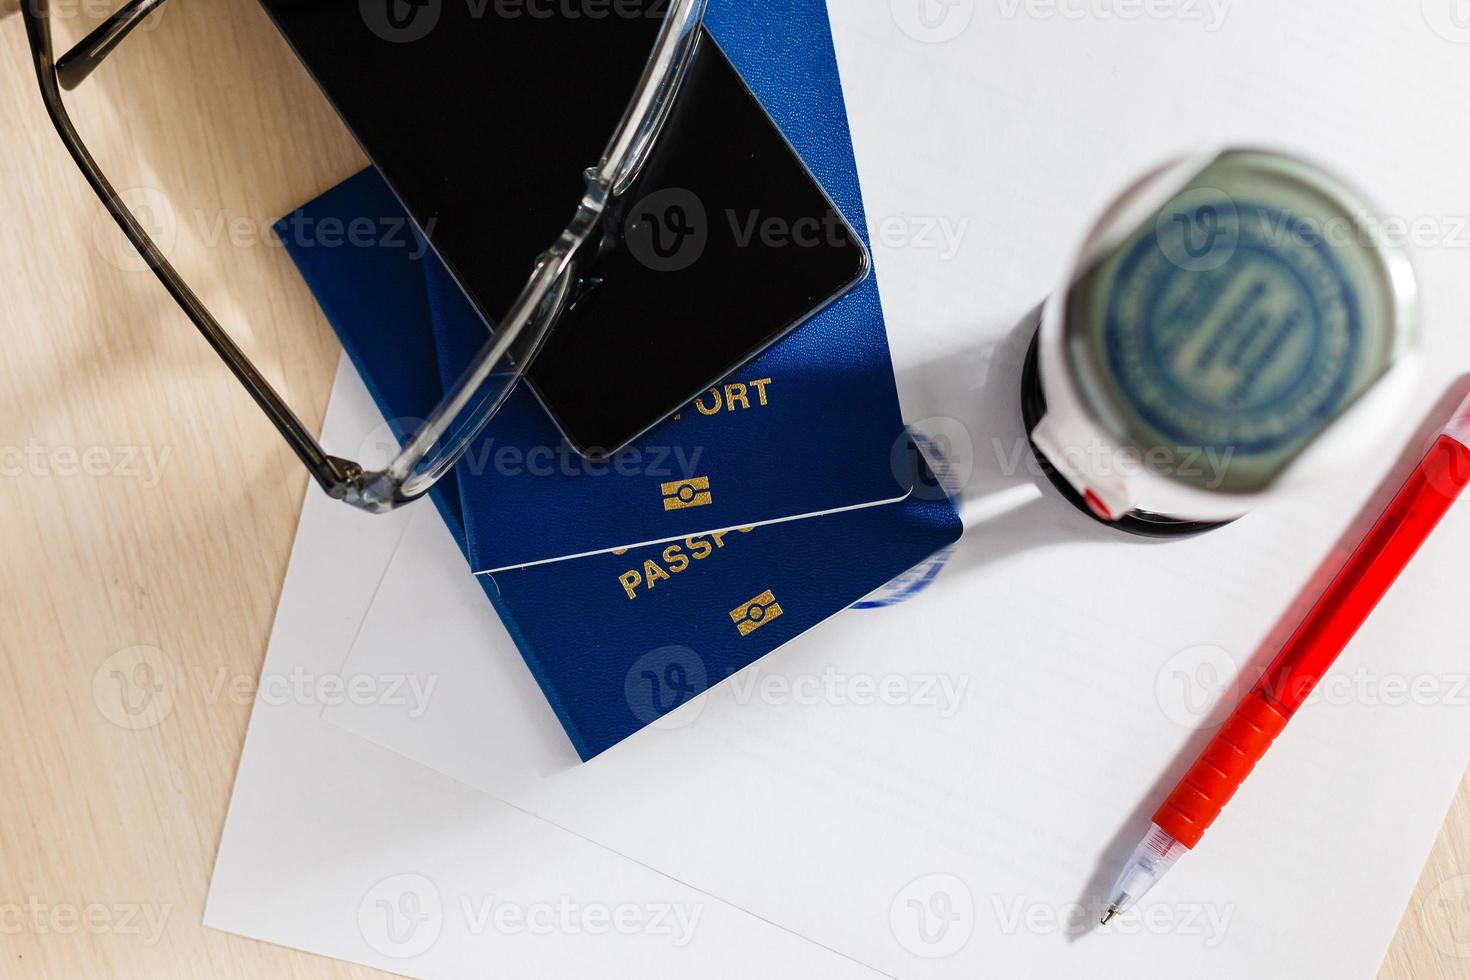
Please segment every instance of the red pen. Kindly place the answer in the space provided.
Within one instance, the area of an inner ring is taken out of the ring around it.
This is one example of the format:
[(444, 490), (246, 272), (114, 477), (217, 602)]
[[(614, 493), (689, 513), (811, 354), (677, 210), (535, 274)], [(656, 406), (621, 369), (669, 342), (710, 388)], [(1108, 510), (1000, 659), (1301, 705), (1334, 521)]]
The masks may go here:
[(1467, 398), (1401, 490), (1322, 595), (1263, 676), (1153, 816), (1151, 828), (1117, 881), (1103, 924), (1135, 905), (1185, 853), (1195, 846), (1437, 526), (1470, 481), (1470, 402)]

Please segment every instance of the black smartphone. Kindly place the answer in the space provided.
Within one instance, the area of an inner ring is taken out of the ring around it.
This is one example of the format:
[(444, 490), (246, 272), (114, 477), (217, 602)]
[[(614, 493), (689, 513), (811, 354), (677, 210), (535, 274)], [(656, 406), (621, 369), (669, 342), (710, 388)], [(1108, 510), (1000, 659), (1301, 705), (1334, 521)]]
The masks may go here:
[[(530, 384), (571, 445), (592, 458), (610, 455), (674, 412), (862, 280), (870, 267), (864, 247), (712, 37), (702, 30), (677, 102), (636, 182), (616, 199), (581, 285), (529, 371)], [(531, 5), (491, 0), (261, 0), (264, 6), (491, 328), (523, 287), (533, 262), (569, 221), (582, 192), (582, 172), (598, 160), (638, 84), (668, 5), (662, 0), (624, 0), (603, 17), (569, 16), (567, 5)]]

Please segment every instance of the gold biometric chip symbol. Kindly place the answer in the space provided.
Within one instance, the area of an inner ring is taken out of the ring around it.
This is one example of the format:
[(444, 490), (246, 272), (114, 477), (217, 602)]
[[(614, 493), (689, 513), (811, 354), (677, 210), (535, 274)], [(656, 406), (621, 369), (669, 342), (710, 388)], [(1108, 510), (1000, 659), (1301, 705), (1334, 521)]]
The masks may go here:
[(783, 614), (782, 608), (775, 598), (773, 592), (769, 590), (732, 611), (730, 615), (741, 636), (748, 636), (756, 630), (778, 618)]
[(698, 477), (693, 479), (669, 482), (662, 484), (661, 489), (665, 511), (675, 511), (712, 505), (709, 477)]

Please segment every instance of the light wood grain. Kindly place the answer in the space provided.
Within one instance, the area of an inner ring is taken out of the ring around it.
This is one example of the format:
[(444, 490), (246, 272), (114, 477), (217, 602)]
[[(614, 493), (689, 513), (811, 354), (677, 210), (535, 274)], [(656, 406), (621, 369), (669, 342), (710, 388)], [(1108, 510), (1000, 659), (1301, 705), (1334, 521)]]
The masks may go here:
[[(257, 678), (307, 479), (295, 460), (150, 275), (128, 260), (126, 247), (54, 137), (36, 96), (20, 18), (0, 22), (0, 449), (0, 625), (0, 909), (21, 909), (21, 919), (0, 917), (0, 976), (355, 977), (381, 974), (205, 930), (200, 924), (205, 894), (249, 713), (248, 698), (220, 694)], [(284, 253), (262, 231), (268, 222), (359, 169), (365, 161), (253, 0), (216, 0), (208, 4), (175, 2), (97, 74), (75, 107), (84, 133), (118, 186), (167, 203), (176, 225), (167, 251), (311, 427), (320, 423), (339, 349)], [(1382, 980), (1470, 977), (1470, 788), (1464, 785), (1381, 972)], [(129, 731), (93, 686), (134, 647), (155, 648), (188, 667), (168, 717), (156, 727)], [(78, 37), (95, 18), (77, 16), (62, 28)], [(55, 1), (67, 9), (91, 11), (91, 3)]]
[[(19, 16), (0, 22), (0, 448), (38, 451), (0, 477), (0, 905), (21, 908), (22, 921), (0, 920), (0, 977), (358, 977), (382, 974), (206, 930), (199, 922), (249, 713), (248, 698), (215, 695), (216, 679), (257, 677), (306, 485), (304, 471), (148, 272), (125, 260), (127, 247), (63, 150), (41, 110)], [(165, 190), (181, 226), (168, 252), (311, 427), (319, 426), (339, 353), (332, 336), (281, 248), (211, 243), (214, 218), (248, 221), (257, 229), (363, 166), (362, 157), (253, 0), (175, 1), (95, 75), (76, 102), (77, 121), (117, 186)], [(138, 646), (158, 648), (188, 668), (168, 718), (156, 727), (134, 732), (114, 724), (93, 696), (93, 680), (116, 652)], [(161, 479), (124, 464), (132, 451), (163, 461)], [(92, 475), (71, 471), (70, 454), (92, 449)], [(60, 26), (72, 38), (94, 20), (77, 16)], [(146, 916), (167, 917), (155, 942), (147, 932)], [(92, 10), (96, 5), (54, 0), (59, 9)], [(94, 915), (91, 932), (71, 915)]]

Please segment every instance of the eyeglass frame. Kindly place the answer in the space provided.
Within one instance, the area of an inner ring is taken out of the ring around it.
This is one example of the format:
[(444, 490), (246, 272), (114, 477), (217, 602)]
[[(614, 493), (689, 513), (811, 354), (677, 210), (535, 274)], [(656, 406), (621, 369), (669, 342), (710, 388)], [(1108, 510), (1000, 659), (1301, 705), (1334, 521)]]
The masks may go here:
[[(166, 0), (130, 0), (57, 60), (54, 56), (49, 19), (50, 0), (22, 0), (21, 9), (44, 106), (61, 140), (92, 189), (150, 269), (280, 433), (328, 496), (372, 513), (385, 513), (424, 496), (454, 465), (513, 390), (563, 311), (575, 279), (576, 260), (602, 225), (611, 201), (627, 190), (643, 167), (672, 109), (693, 54), (707, 0), (672, 0), (642, 77), (598, 164), (584, 171), (585, 190), (573, 218), (553, 244), (537, 258), (527, 282), (474, 362), (393, 460), (383, 470), (369, 471), (356, 462), (329, 455), (177, 272), (114, 190), (72, 123), (60, 94), (78, 87), (126, 37)], [(508, 362), (514, 373), (502, 391), (490, 391), (490, 378)], [(471, 414), (464, 426), (454, 425), (468, 408)]]

